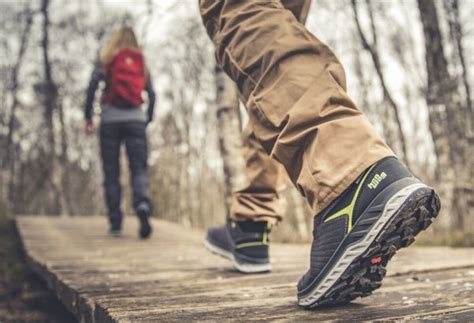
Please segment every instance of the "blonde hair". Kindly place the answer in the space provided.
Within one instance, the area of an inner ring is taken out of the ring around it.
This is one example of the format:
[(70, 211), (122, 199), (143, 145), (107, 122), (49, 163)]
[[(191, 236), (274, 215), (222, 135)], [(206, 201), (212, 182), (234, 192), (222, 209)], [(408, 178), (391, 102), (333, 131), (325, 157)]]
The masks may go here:
[[(100, 64), (103, 70), (105, 70), (106, 66), (111, 62), (116, 54), (120, 51), (124, 49), (132, 49), (141, 52), (141, 50), (134, 32), (131, 27), (122, 27), (112, 33), (107, 42), (103, 47), (100, 52)], [(144, 59), (144, 66), (145, 75), (148, 76), (148, 69), (146, 63)]]

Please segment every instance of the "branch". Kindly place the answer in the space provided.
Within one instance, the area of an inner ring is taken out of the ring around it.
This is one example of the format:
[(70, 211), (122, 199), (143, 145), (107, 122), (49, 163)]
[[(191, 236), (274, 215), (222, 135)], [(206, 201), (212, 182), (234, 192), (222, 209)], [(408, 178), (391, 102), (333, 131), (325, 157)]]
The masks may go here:
[(147, 12), (146, 19), (142, 28), (141, 32), (142, 44), (141, 43), (143, 50), (146, 46), (146, 42), (150, 25), (152, 21), (152, 19), (154, 15), (154, 7), (153, 0), (147, 0)]
[(368, 51), (372, 59), (380, 83), (383, 91), (384, 99), (392, 109), (395, 119), (403, 155), (403, 159), (406, 165), (409, 166), (409, 160), (408, 162), (406, 143), (402, 127), (401, 126), (401, 120), (398, 107), (387, 88), (376, 46), (377, 37), (373, 12), (370, 0), (367, 0), (370, 20), (374, 43), (370, 45), (363, 31), (360, 23), (358, 9), (356, 0), (351, 0), (354, 16), (354, 20), (364, 49)]
[(49, 84), (52, 84), (51, 67), (49, 56), (49, 34), (48, 30), (50, 22), (48, 9), (49, 5), (49, 0), (42, 0), (41, 11), (43, 15), (43, 37), (41, 42), (43, 50), (44, 70), (46, 82)]
[(24, 29), (21, 35), (20, 42), (20, 47), (17, 56), (18, 56), (17, 60), (12, 69), (11, 74), (11, 85), (9, 90), (13, 97), (12, 103), (10, 109), (7, 138), (6, 145), (6, 155), (4, 161), (4, 165), (11, 163), (13, 160), (13, 153), (11, 148), (13, 141), (13, 136), (16, 118), (16, 111), (19, 104), (18, 91), (19, 82), (18, 81), (20, 69), (22, 65), (28, 42), (35, 12), (31, 10), (29, 6), (25, 10), (26, 16)]

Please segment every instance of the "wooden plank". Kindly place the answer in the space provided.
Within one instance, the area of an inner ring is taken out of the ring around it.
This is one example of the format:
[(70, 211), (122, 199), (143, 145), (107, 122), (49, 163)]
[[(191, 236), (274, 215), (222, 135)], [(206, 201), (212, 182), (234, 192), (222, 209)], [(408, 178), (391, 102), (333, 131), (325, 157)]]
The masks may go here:
[(149, 241), (142, 241), (137, 238), (137, 222), (128, 217), (123, 238), (108, 237), (105, 218), (98, 217), (53, 218), (49, 217), (18, 217), (17, 224), (30, 265), (48, 284), (70, 311), (81, 321), (148, 321), (153, 319), (188, 320), (247, 319), (319, 320), (350, 319), (364, 320), (383, 319), (463, 318), (471, 317), (474, 309), (474, 264), (473, 249), (457, 249), (442, 247), (419, 248), (414, 247), (401, 251), (390, 264), (384, 286), (372, 296), (343, 307), (306, 311), (296, 305), (296, 283), (307, 268), (309, 256), (309, 245), (274, 244), (271, 251), (274, 269), (271, 274), (242, 275), (233, 270), (225, 260), (208, 253), (202, 246), (203, 232), (198, 230), (189, 230), (168, 222), (154, 221), (155, 233)]

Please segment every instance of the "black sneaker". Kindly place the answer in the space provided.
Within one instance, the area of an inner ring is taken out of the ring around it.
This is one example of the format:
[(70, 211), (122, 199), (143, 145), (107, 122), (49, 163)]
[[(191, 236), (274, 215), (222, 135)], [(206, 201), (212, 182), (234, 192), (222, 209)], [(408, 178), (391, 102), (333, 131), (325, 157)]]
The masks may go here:
[(260, 222), (249, 221), (235, 222), (229, 219), (226, 224), (221, 226), (208, 229), (206, 239), (204, 243), (207, 249), (213, 253), (219, 255), (232, 261), (236, 269), (244, 273), (250, 273), (267, 272), (271, 270), (268, 253), (269, 243), (270, 224), (264, 221)]
[(440, 206), (439, 198), (433, 189), (427, 186), (411, 175), (407, 169), (396, 158), (390, 157), (382, 160), (371, 167), (347, 190), (328, 207), (314, 218), (314, 239), (311, 250), (311, 267), (298, 283), (298, 304), (306, 308), (312, 308), (322, 305), (333, 305), (348, 302), (360, 296), (368, 296), (381, 285), (387, 263), (397, 250), (411, 244), (418, 233), (428, 227), (439, 212)]
[(136, 209), (136, 212), (140, 222), (140, 226), (139, 233), (140, 238), (145, 239), (149, 238), (152, 232), (152, 228), (149, 222), (149, 217), (151, 213), (151, 210), (148, 204), (149, 203), (140, 203)]
[(114, 237), (120, 237), (122, 234), (122, 221), (116, 220), (110, 220), (109, 236), (110, 235)]

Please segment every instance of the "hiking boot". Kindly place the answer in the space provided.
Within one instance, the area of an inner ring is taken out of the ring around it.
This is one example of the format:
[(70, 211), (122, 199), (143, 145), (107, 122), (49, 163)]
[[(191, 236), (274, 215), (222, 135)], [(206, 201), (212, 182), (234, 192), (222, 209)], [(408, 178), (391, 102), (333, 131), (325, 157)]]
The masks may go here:
[(322, 305), (334, 305), (348, 302), (360, 296), (367, 296), (380, 286), (385, 273), (387, 263), (398, 249), (409, 246), (419, 232), (426, 229), (439, 212), (440, 204), (438, 196), (433, 189), (427, 186), (411, 175), (407, 169), (395, 158), (389, 157), (380, 161), (369, 168), (342, 194), (334, 202), (314, 218), (314, 239), (311, 250), (310, 268), (298, 283), (298, 304), (306, 308), (312, 308)]
[(269, 243), (270, 223), (266, 222), (243, 221), (235, 222), (229, 219), (226, 224), (208, 229), (206, 239), (204, 243), (207, 249), (213, 253), (219, 255), (232, 261), (237, 270), (244, 273), (250, 273), (267, 272), (271, 270), (268, 253)]
[(139, 219), (140, 224), (139, 235), (141, 239), (145, 239), (149, 238), (152, 232), (152, 228), (149, 222), (149, 217), (151, 213), (151, 211), (150, 206), (146, 203), (140, 203), (136, 209), (136, 212)]

